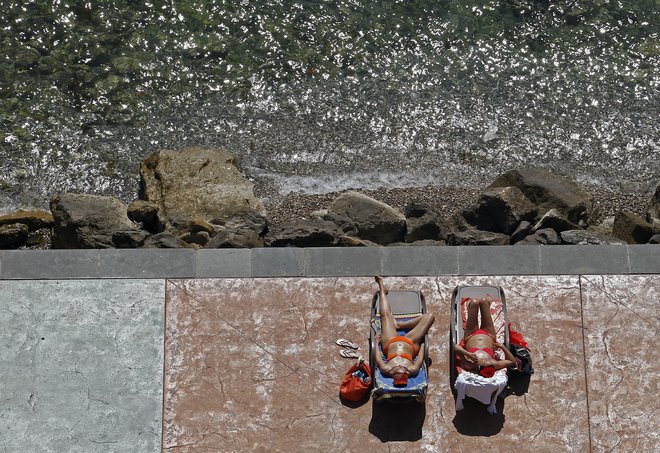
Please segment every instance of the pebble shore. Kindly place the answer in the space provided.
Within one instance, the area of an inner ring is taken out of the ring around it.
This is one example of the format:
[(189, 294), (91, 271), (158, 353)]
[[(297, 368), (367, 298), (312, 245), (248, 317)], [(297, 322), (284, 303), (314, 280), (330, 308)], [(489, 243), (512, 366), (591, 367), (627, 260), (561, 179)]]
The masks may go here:
[[(407, 204), (412, 201), (425, 202), (445, 213), (447, 217), (460, 210), (467, 207), (476, 202), (483, 188), (447, 187), (424, 186), (411, 188), (382, 188), (375, 190), (355, 190), (383, 202), (403, 212)], [(300, 219), (310, 218), (311, 213), (317, 210), (328, 208), (331, 203), (341, 192), (335, 192), (320, 194), (312, 194), (290, 193), (286, 195), (279, 195), (275, 188), (263, 183), (256, 183), (255, 188), (255, 195), (263, 201), (268, 213), (269, 224), (275, 225)], [(596, 203), (600, 209), (600, 220), (607, 217), (614, 216), (616, 212), (621, 211), (633, 212), (645, 218), (651, 194), (625, 194), (597, 187), (584, 187), (594, 198)]]

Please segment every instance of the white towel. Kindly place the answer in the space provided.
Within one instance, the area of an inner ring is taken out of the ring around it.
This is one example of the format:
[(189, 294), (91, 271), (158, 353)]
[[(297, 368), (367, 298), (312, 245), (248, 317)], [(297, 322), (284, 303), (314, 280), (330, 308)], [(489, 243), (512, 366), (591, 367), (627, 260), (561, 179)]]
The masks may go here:
[(505, 370), (498, 370), (492, 378), (486, 378), (470, 372), (464, 372), (459, 374), (455, 383), (455, 389), (457, 390), (456, 409), (458, 411), (464, 409), (463, 400), (466, 396), (474, 398), (484, 404), (489, 404), (487, 409), (490, 414), (497, 413), (495, 405), (497, 398), (507, 385), (508, 378)]

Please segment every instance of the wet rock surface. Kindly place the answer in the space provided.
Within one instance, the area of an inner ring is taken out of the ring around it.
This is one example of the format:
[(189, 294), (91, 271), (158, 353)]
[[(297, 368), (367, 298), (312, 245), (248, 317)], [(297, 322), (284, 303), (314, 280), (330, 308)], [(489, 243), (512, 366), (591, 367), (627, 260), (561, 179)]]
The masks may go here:
[(54, 218), (53, 239), (53, 248), (73, 249), (78, 248), (114, 248), (113, 234), (120, 231), (138, 230), (137, 226), (128, 218), (126, 206), (117, 198), (82, 194), (71, 194), (65, 193), (55, 196), (51, 201), (51, 210)]

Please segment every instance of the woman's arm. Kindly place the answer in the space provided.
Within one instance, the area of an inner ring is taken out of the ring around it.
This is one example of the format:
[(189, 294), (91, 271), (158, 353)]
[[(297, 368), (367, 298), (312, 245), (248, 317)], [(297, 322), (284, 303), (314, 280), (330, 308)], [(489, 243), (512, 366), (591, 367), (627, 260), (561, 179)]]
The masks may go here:
[(455, 350), (456, 352), (460, 354), (467, 360), (471, 362), (476, 364), (478, 361), (478, 356), (474, 353), (469, 352), (459, 345), (456, 345)]
[(497, 369), (507, 368), (508, 367), (515, 366), (516, 362), (514, 357), (510, 351), (504, 345), (497, 342), (494, 342), (493, 346), (502, 350), (505, 356), (505, 360), (499, 360), (495, 362), (493, 366)]
[(412, 367), (409, 369), (410, 375), (410, 376), (414, 376), (418, 374), (424, 362), (425, 345), (423, 342), (420, 346), (418, 353), (416, 357), (416, 361), (414, 362)]
[(376, 362), (378, 367), (381, 371), (382, 374), (387, 375), (391, 375), (391, 367), (385, 363), (380, 352), (381, 351), (377, 351), (375, 355), (376, 355)]

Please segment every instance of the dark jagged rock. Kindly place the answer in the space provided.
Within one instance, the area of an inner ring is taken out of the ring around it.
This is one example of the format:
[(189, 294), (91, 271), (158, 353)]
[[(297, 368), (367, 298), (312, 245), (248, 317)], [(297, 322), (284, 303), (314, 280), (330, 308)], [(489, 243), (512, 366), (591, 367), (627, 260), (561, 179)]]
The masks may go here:
[(0, 249), (16, 249), (24, 245), (28, 239), (29, 229), (27, 225), (20, 223), (16, 223), (12, 224), (0, 225)]
[(611, 236), (609, 236), (586, 230), (577, 229), (575, 230), (568, 230), (560, 232), (560, 236), (562, 243), (572, 245), (585, 245), (589, 244), (598, 245), (608, 245), (625, 244), (626, 242)]
[(405, 242), (411, 243), (423, 240), (431, 240), (436, 241), (442, 237), (445, 233), (445, 227), (440, 214), (426, 203), (412, 202), (407, 205), (404, 211), (406, 219), (406, 227)]
[(561, 240), (558, 234), (555, 230), (549, 228), (547, 229), (541, 229), (526, 237), (522, 240), (516, 243), (515, 245), (556, 245), (561, 244)]
[(143, 228), (153, 234), (156, 234), (164, 231), (164, 221), (160, 215), (158, 206), (154, 203), (144, 200), (136, 200), (129, 205), (127, 209), (128, 218), (135, 222), (142, 224)]
[(500, 232), (509, 235), (511, 235), (522, 221), (530, 221), (534, 219), (537, 213), (537, 209), (523, 193), (521, 190), (515, 187), (497, 187), (490, 188), (483, 192), (479, 198), (478, 203), (480, 212), (489, 217), (488, 223), (493, 225), (489, 231)]
[(152, 154), (141, 163), (140, 170), (142, 181), (142, 191), (145, 199), (158, 205), (161, 214), (166, 221), (166, 228), (178, 234), (189, 230), (192, 219), (201, 219), (215, 223), (234, 217), (239, 214), (253, 212), (265, 217), (265, 211), (260, 200), (254, 196), (253, 187), (237, 167), (234, 155), (226, 151), (218, 149), (187, 148), (179, 152), (167, 150), (157, 151)]
[(510, 242), (510, 237), (504, 234), (487, 231), (472, 229), (464, 231), (448, 233), (446, 241), (448, 245), (456, 246), (457, 245), (508, 245)]
[(265, 237), (265, 242), (267, 246), (274, 247), (285, 247), (289, 246), (300, 247), (325, 247), (336, 246), (339, 238), (345, 235), (343, 231), (338, 228), (336, 224), (327, 221), (315, 219), (284, 223), (271, 228)]
[(491, 215), (487, 207), (480, 203), (476, 203), (471, 207), (460, 212), (458, 215), (454, 216), (454, 225), (458, 231), (465, 231), (470, 229), (474, 229), (491, 232), (499, 232), (498, 226), (495, 220)]
[(145, 240), (144, 244), (144, 248), (191, 248), (193, 247), (189, 244), (170, 233), (166, 231), (150, 236)]
[(112, 197), (65, 193), (54, 197), (50, 204), (54, 219), (53, 238), (52, 237), (53, 248), (76, 249), (99, 248), (113, 248), (114, 244), (112, 238), (113, 234), (120, 231), (138, 230), (137, 226), (127, 218), (127, 209), (119, 199)]
[(20, 210), (15, 212), (3, 215), (0, 215), (0, 226), (19, 223), (27, 226), (30, 232), (45, 228), (51, 228), (55, 222), (52, 215), (50, 212), (38, 210), (27, 211), (23, 210)]
[(579, 229), (578, 225), (575, 224), (566, 219), (563, 214), (556, 209), (551, 209), (542, 216), (538, 223), (534, 226), (532, 231), (535, 231), (550, 228), (558, 232), (562, 232), (562, 231)]
[(648, 244), (660, 244), (660, 234), (656, 234), (652, 236), (648, 242)]
[(538, 212), (542, 213), (555, 208), (565, 215), (568, 220), (582, 227), (586, 227), (598, 214), (592, 197), (586, 190), (573, 181), (538, 168), (525, 168), (507, 172), (495, 179), (488, 187), (506, 187), (510, 186), (517, 187), (532, 203), (538, 207)]
[(116, 232), (112, 235), (112, 239), (113, 243), (116, 248), (138, 248), (143, 246), (147, 238), (151, 235), (149, 232), (142, 230), (130, 230), (128, 231), (120, 231)]
[(406, 227), (406, 219), (402, 214), (386, 204), (359, 193), (350, 191), (341, 195), (333, 201), (328, 211), (341, 218), (346, 218), (355, 225), (357, 232), (356, 236), (385, 246), (390, 243), (403, 241)]
[(511, 244), (515, 244), (523, 239), (532, 233), (533, 226), (530, 222), (526, 221), (521, 221), (516, 230), (512, 233), (510, 241)]
[(210, 242), (211, 237), (207, 231), (195, 231), (193, 232), (186, 233), (183, 235), (179, 238), (190, 244), (196, 244), (203, 247)]
[(653, 227), (653, 226), (637, 215), (629, 212), (618, 212), (615, 216), (614, 224), (612, 234), (616, 237), (623, 240), (629, 244), (644, 244), (648, 242), (654, 234), (658, 233)]

